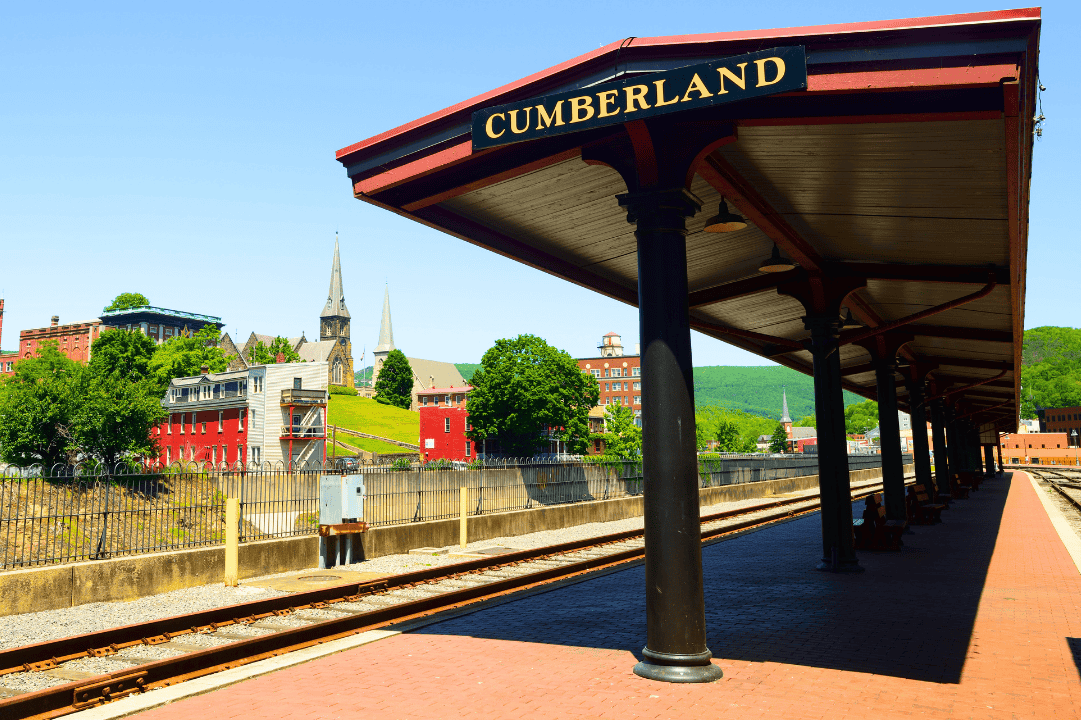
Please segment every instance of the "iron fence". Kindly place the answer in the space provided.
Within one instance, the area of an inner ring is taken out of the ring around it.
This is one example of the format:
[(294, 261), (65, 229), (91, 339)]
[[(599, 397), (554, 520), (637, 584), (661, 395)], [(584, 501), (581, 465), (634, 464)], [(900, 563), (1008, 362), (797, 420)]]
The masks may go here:
[[(218, 545), (224, 542), (225, 499), (234, 497), (241, 499), (241, 542), (317, 533), (318, 528), (320, 475), (332, 471), (364, 474), (364, 520), (373, 527), (452, 518), (460, 514), (461, 488), (465, 488), (469, 515), (476, 515), (642, 495), (645, 482), (641, 461), (617, 461), (593, 458), (575, 460), (554, 456), (540, 459), (492, 458), (470, 462), (411, 462), (400, 460), (393, 463), (309, 463), (296, 470), (277, 465), (175, 464), (167, 467), (122, 465), (109, 471), (97, 466), (0, 468), (0, 569), (110, 558), (149, 552)], [(704, 488), (817, 474), (817, 458), (800, 455), (708, 455), (699, 458), (699, 483)], [(851, 470), (880, 467), (881, 456), (849, 456)]]

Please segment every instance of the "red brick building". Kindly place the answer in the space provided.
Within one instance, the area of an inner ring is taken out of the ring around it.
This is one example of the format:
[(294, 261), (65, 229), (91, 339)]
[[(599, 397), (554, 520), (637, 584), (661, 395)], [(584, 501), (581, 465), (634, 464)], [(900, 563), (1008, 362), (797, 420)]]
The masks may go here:
[(419, 428), (419, 442), (421, 455), (424, 460), (435, 460), (440, 459), (470, 461), (476, 458), (476, 452), (472, 442), (464, 435), (469, 428), (467, 404), (468, 394), (473, 388), (469, 385), (462, 387), (434, 388), (418, 392)]
[(91, 345), (104, 329), (101, 321), (97, 319), (64, 325), (59, 324), (59, 316), (53, 315), (49, 327), (21, 331), (18, 352), (20, 358), (27, 358), (37, 354), (38, 347), (47, 342), (55, 342), (62, 353), (74, 361), (84, 363), (89, 361), (91, 354)]
[(618, 333), (610, 332), (603, 336), (598, 346), (599, 355), (595, 357), (580, 358), (577, 363), (583, 371), (592, 374), (599, 384), (599, 406), (618, 405), (629, 406), (638, 414), (641, 410), (641, 359), (639, 354), (625, 355)]
[(1048, 408), (1039, 411), (1040, 428), (1043, 433), (1065, 433), (1069, 447), (1077, 447), (1081, 442), (1081, 406), (1072, 406), (1074, 407)]

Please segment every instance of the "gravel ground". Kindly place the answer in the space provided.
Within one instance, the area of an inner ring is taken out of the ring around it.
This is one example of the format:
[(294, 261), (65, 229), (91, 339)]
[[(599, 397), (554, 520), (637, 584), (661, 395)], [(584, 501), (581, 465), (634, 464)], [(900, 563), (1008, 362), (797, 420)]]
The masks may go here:
[(66, 679), (41, 673), (34, 673), (21, 672), (4, 675), (0, 679), (4, 688), (20, 692), (31, 692), (67, 683), (73, 681)]
[[(215, 584), (180, 590), (126, 602), (97, 603), (57, 610), (0, 617), (0, 650), (141, 622), (290, 593), (244, 585), (234, 589)], [(521, 536), (496, 538), (469, 544), (466, 551), (502, 545), (514, 549), (531, 549), (643, 527), (643, 519), (639, 517), (604, 523), (593, 523)], [(450, 565), (471, 559), (442, 555), (428, 556), (404, 554), (388, 556), (336, 568), (351, 571), (399, 574), (429, 567)], [(763, 503), (764, 497), (703, 507), (701, 513), (705, 515)], [(186, 644), (217, 644), (226, 640), (202, 635), (185, 635), (177, 641)], [(275, 618), (264, 623), (294, 627), (304, 623), (297, 619)], [(259, 628), (229, 627), (223, 631), (230, 634), (260, 634)], [(413, 599), (431, 596), (416, 588), (393, 591)], [(5, 675), (2, 684), (15, 689), (19, 674)], [(342, 606), (350, 609), (372, 609), (364, 602)], [(286, 576), (294, 573), (280, 573), (251, 580)], [(807, 490), (800, 495), (814, 495), (816, 490)], [(458, 546), (451, 546), (450, 552), (459, 552)]]
[[(1033, 472), (1032, 476), (1042, 488), (1046, 490), (1046, 494), (1053, 504), (1060, 509), (1072, 529), (1081, 537), (1081, 512), (1058, 493), (1048, 480), (1053, 479), (1058, 480), (1062, 479), (1052, 475), (1046, 475), (1047, 479), (1042, 479)], [(1076, 482), (1081, 482), (1081, 472), (1068, 470), (1057, 467), (1052, 467), (1048, 469), (1061, 474), (1067, 479)], [(1081, 500), (1081, 492), (1068, 490), (1073, 496)]]

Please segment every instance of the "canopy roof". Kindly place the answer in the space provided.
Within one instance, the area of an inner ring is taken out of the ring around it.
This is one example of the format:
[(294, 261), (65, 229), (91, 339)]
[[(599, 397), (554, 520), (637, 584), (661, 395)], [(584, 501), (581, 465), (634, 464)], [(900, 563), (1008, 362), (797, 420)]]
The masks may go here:
[[(635, 230), (614, 198), (627, 187), (611, 167), (583, 162), (582, 151), (626, 132), (621, 124), (483, 150), (472, 150), (470, 119), (475, 110), (777, 46), (806, 46), (808, 89), (680, 113), (672, 118), (735, 126), (735, 139), (707, 155), (697, 167), (690, 189), (703, 203), (703, 211), (688, 220), (688, 278), (692, 328), (803, 372), (812, 373), (800, 302), (776, 291), (781, 282), (814, 275), (835, 283), (854, 276), (867, 281), (843, 302), (865, 329), (878, 327), (985, 289), (978, 299), (896, 329), (912, 336), (900, 353), (914, 366), (931, 367), (935, 392), (955, 391), (949, 401), (990, 428), (1013, 429), (1017, 418), (1023, 324), (1029, 190), (1040, 20), (1039, 8), (904, 20), (748, 32), (626, 39), (343, 149), (336, 154), (348, 171), (356, 197), (632, 305), (638, 303)], [(846, 387), (868, 398), (877, 395), (868, 350), (844, 343), (840, 352)], [(723, 196), (750, 221), (745, 229), (721, 235), (702, 231)], [(758, 271), (774, 244), (799, 266), (785, 274)]]

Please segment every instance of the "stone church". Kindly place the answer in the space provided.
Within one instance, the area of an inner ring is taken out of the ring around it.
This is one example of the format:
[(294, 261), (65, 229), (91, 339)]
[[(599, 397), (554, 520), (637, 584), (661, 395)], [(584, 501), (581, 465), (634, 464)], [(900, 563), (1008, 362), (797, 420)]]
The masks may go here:
[[(334, 254), (327, 301), (320, 315), (320, 336), (317, 342), (308, 341), (303, 334), (297, 338), (288, 338), (289, 344), (304, 362), (328, 361), (328, 384), (353, 388), (355, 384), (354, 370), (350, 334), (350, 314), (345, 302), (340, 262), (339, 243), (336, 235)], [(268, 347), (274, 342), (275, 336), (257, 334), (253, 332), (242, 347), (237, 347), (227, 333), (222, 338), (221, 345), (226, 354), (231, 356), (230, 369), (243, 369), (251, 364), (252, 351), (259, 341)]]

